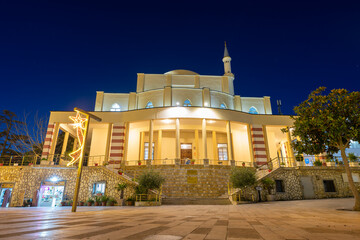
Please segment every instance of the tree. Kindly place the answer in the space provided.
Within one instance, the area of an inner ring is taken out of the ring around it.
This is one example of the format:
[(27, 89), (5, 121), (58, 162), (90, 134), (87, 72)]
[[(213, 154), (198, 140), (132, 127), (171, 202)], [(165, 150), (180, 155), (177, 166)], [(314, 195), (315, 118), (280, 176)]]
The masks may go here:
[[(349, 146), (351, 140), (356, 141), (360, 141), (360, 92), (350, 92), (345, 89), (333, 89), (328, 95), (324, 94), (326, 87), (320, 87), (309, 95), (308, 99), (303, 102), (298, 106), (293, 109), (298, 116), (290, 116), (294, 121), (292, 135), (299, 140), (291, 144), (299, 153), (314, 154), (320, 154), (325, 152), (329, 154), (340, 151), (348, 178), (350, 188), (354, 196), (355, 200), (354, 210), (360, 211), (360, 195), (354, 184), (348, 160), (345, 151)], [(288, 129), (283, 129), (283, 131), (288, 131)]]
[(242, 188), (249, 187), (253, 186), (256, 182), (255, 170), (248, 168), (241, 167), (243, 168), (235, 168), (235, 167), (231, 169), (230, 177), (230, 181), (232, 184), (234, 188)]
[(23, 124), (24, 123), (18, 120), (16, 114), (8, 110), (3, 110), (0, 116), (1, 129), (0, 132), (0, 157), (2, 157), (6, 155), (12, 155), (17, 154), (20, 152), (13, 149), (20, 149), (17, 144), (19, 143), (19, 139), (24, 139), (22, 140), (26, 141), (26, 136), (19, 134), (16, 133), (15, 128), (18, 126)]
[(159, 174), (161, 173), (151, 170), (147, 170), (149, 171), (145, 171), (138, 177), (138, 181), (140, 188), (142, 188), (146, 190), (146, 192), (151, 189), (159, 189), (165, 180), (164, 177)]
[(120, 199), (123, 199), (124, 193), (124, 191), (127, 187), (127, 183), (118, 183), (118, 184), (115, 188), (116, 190), (120, 192)]
[(17, 143), (14, 147), (17, 151), (23, 154), (37, 155), (41, 155), (46, 134), (48, 121), (47, 117), (41, 117), (36, 113), (33, 117), (29, 118), (30, 114), (24, 114), (22, 120), (22, 124), (18, 124), (14, 126), (17, 137)]

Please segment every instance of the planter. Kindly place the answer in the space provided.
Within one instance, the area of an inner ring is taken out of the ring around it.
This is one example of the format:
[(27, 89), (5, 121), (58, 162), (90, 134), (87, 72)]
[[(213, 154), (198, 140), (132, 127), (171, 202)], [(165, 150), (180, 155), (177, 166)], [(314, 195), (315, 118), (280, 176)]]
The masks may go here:
[(298, 161), (296, 162), (297, 166), (305, 166), (305, 162), (303, 161)]
[(360, 167), (359, 162), (349, 162), (349, 166), (352, 167)]
[(273, 194), (267, 194), (266, 197), (267, 201), (274, 201), (275, 199), (275, 195)]
[(99, 202), (95, 202), (94, 205), (95, 206), (99, 206), (101, 204)]
[(161, 206), (161, 202), (153, 201), (136, 201), (135, 204), (136, 207), (147, 206)]
[(135, 201), (125, 201), (125, 205), (128, 206), (134, 206), (135, 205)]
[(66, 206), (66, 202), (61, 202), (61, 206)]
[(31, 166), (34, 164), (32, 163), (27, 164), (30, 166)]
[(14, 163), (14, 166), (18, 166), (18, 163)]
[(84, 202), (79, 202), (79, 206), (84, 206)]
[(49, 165), (49, 161), (47, 160), (41, 160), (40, 163), (40, 165)]
[(326, 166), (331, 167), (335, 167), (336, 165), (336, 163), (334, 162), (326, 162)]
[(0, 166), (3, 166), (3, 163), (0, 163)]
[(141, 162), (139, 162), (138, 164), (140, 167), (141, 163)]
[(113, 202), (109, 202), (109, 206), (114, 206), (116, 204)]
[(87, 202), (87, 206), (92, 206), (93, 203), (91, 202)]
[(102, 206), (106, 206), (106, 203), (108, 202), (102, 202)]
[(120, 175), (124, 174), (122, 172), (118, 172), (119, 176)]
[(98, 166), (98, 163), (93, 164), (96, 166)]

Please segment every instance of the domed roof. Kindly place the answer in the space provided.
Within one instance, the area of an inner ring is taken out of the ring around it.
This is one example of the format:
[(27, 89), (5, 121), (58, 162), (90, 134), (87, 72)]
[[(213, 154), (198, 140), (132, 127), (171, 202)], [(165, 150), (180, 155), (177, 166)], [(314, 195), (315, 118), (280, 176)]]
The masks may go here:
[(173, 70), (165, 73), (163, 74), (179, 75), (200, 75), (197, 73), (192, 71), (180, 69), (176, 69), (178, 70)]

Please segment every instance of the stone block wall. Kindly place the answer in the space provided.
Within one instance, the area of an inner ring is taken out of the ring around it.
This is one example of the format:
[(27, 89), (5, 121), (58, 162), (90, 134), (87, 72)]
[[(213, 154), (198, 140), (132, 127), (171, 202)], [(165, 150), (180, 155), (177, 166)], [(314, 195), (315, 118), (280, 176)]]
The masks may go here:
[[(11, 200), (11, 206), (22, 206), (24, 197), (27, 198), (33, 198), (37, 190), (39, 190), (43, 181), (47, 181), (55, 176), (61, 181), (65, 181), (64, 198), (73, 199), (77, 173), (77, 168), (49, 167), (17, 166), (17, 167), (0, 166), (0, 183), (15, 183)], [(134, 186), (134, 183), (129, 181), (121, 176), (103, 167), (84, 167), (83, 169), (80, 187), (79, 197), (79, 201), (85, 201), (92, 196), (93, 183), (101, 181), (107, 182), (106, 183), (105, 195), (114, 197), (118, 202), (120, 199), (120, 193), (115, 188), (116, 185), (121, 182), (127, 182), (130, 186)], [(128, 187), (124, 193), (124, 197), (126, 198), (134, 194), (134, 191), (132, 187)]]
[(151, 166), (126, 166), (125, 173), (131, 176), (137, 176), (147, 169), (152, 169), (161, 173), (161, 175), (165, 177), (165, 182), (163, 186), (162, 192), (166, 197), (179, 198), (215, 198), (227, 193), (227, 189), (230, 173), (231, 166), (207, 166), (207, 167), (200, 165), (182, 165), (178, 166), (170, 165), (155, 165)]

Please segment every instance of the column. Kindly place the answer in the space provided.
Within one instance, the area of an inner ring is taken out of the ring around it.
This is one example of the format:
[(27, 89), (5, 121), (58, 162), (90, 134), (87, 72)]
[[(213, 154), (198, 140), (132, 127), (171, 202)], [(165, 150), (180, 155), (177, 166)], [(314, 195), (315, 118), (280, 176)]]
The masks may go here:
[(110, 155), (109, 164), (118, 164), (120, 165), (122, 160), (123, 160), (124, 147), (125, 137), (125, 124), (126, 123), (123, 122), (119, 123), (114, 123), (112, 126), (111, 146), (110, 147)]
[(150, 120), (149, 127), (149, 152), (147, 161), (148, 160), (152, 160), (153, 159), (152, 155), (153, 157), (153, 149), (152, 145), (153, 141), (153, 120)]
[(141, 132), (140, 135), (140, 147), (139, 160), (145, 160), (144, 157), (144, 150), (145, 136), (145, 132)]
[(288, 129), (287, 136), (288, 145), (290, 161), (292, 165), (292, 166), (296, 166), (296, 162), (292, 146), (291, 145), (291, 139), (290, 130), (291, 129), (287, 128)]
[(247, 131), (248, 137), (249, 149), (251, 162), (254, 164), (255, 162), (254, 157), (253, 146), (251, 132), (251, 125), (249, 124), (247, 124)]
[(233, 157), (233, 146), (232, 141), (231, 130), (231, 126), (230, 121), (227, 121), (226, 127), (227, 133), (228, 150), (228, 156), (229, 160), (234, 160)]
[(214, 159), (220, 160), (218, 158), (218, 153), (217, 142), (216, 135), (216, 131), (212, 131), (212, 137), (213, 147), (213, 151)]
[(61, 155), (64, 155), (66, 152), (68, 142), (69, 136), (69, 132), (65, 132), (64, 140), (63, 143), (61, 153)]
[(55, 152), (57, 141), (60, 125), (60, 123), (55, 123), (54, 130), (52, 138), (51, 145), (49, 153), (49, 157), (48, 159), (49, 161), (53, 161), (53, 159)]
[(206, 126), (206, 119), (203, 119), (202, 122), (202, 141), (204, 153), (203, 157), (205, 158), (203, 159), (208, 159), (207, 150), (207, 141)]
[(105, 158), (105, 162), (107, 162), (108, 164), (109, 160), (110, 150), (111, 140), (112, 124), (113, 123), (109, 123), (108, 126), (108, 130), (106, 143)]
[(196, 159), (199, 160), (200, 151), (199, 150), (199, 132), (197, 128), (195, 131), (195, 138), (196, 154)]
[(158, 136), (156, 149), (157, 155), (156, 159), (160, 160), (161, 158), (161, 154), (162, 138), (162, 131), (160, 128), (158, 131)]
[(177, 117), (176, 122), (176, 159), (180, 159), (180, 121)]
[(251, 133), (253, 146), (254, 152), (254, 158), (256, 162), (257, 165), (263, 165), (267, 163), (267, 156), (265, 143), (263, 129), (262, 125), (257, 124), (253, 124), (251, 128)]
[(47, 159), (50, 152), (51, 146), (52, 146), (53, 136), (54, 131), (55, 123), (49, 123), (48, 126), (45, 139), (44, 142), (42, 154), (41, 158), (45, 158)]

